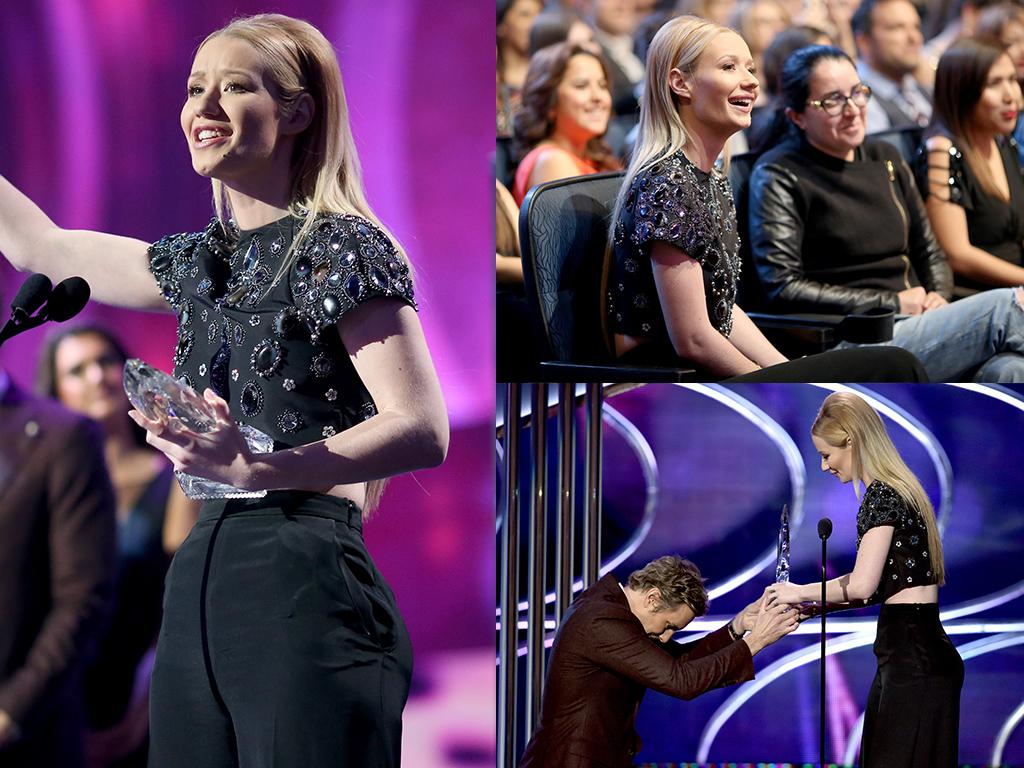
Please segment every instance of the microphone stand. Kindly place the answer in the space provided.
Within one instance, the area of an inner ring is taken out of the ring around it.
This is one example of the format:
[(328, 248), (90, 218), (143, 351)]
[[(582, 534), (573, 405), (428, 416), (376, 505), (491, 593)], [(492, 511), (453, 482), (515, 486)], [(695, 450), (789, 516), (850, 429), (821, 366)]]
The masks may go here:
[(820, 731), (819, 754), (821, 768), (825, 768), (825, 755), (826, 723), (825, 714), (826, 704), (825, 681), (826, 673), (825, 664), (826, 642), (826, 554), (827, 536), (823, 536), (821, 540), (822, 546), (821, 569), (821, 636), (820, 641), (821, 645), (820, 666)]

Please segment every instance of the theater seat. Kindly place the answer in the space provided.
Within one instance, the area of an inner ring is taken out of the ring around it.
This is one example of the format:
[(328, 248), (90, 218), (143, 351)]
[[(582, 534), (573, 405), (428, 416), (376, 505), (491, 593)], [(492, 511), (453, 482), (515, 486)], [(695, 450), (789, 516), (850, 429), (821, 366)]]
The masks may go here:
[(620, 364), (611, 353), (603, 317), (602, 277), (607, 246), (607, 231), (615, 199), (624, 177), (623, 171), (557, 180), (537, 186), (528, 193), (520, 210), (520, 236), (526, 297), (540, 318), (548, 348), (540, 366), (542, 379), (551, 381), (654, 382), (696, 381), (705, 378), (692, 369)]

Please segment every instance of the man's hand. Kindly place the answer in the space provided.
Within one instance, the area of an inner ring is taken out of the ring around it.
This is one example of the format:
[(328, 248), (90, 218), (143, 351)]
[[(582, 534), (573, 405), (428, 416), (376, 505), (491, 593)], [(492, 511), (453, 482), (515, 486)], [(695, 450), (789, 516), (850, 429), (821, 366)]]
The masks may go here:
[(770, 607), (762, 606), (758, 613), (755, 624), (751, 632), (744, 639), (753, 655), (782, 637), (796, 629), (799, 623), (799, 613), (793, 606), (782, 604), (777, 604)]
[(744, 608), (732, 621), (732, 627), (735, 634), (741, 635), (752, 630), (755, 626), (758, 614), (765, 601), (768, 591), (767, 587), (761, 597)]
[(0, 709), (0, 749), (3, 749), (16, 741), (20, 736), (20, 729), (7, 712)]

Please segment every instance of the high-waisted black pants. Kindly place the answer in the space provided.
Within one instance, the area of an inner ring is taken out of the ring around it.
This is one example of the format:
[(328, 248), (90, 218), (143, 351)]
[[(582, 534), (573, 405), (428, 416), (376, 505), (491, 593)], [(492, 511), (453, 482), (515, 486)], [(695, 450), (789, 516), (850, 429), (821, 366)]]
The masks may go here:
[(895, 604), (881, 606), (874, 650), (878, 663), (878, 669), (870, 691), (865, 713), (860, 765), (865, 768), (955, 768), (957, 764), (960, 695), (964, 677), (964, 663), (939, 622), (939, 613), (937, 604)]
[(361, 512), (354, 503), (321, 495), (276, 491), (261, 499), (207, 501), (197, 524), (174, 558), (167, 579), (163, 620), (152, 678), (150, 768), (397, 768), (400, 762), (401, 714), (408, 695), (412, 664), (411, 646), (392, 593), (371, 561), (361, 537)]

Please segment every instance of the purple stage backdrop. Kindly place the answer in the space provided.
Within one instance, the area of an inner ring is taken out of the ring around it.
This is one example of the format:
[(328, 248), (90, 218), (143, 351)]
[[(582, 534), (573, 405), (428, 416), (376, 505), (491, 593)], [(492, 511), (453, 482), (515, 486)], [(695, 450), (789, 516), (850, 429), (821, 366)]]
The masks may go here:
[[(494, 680), (489, 611), (493, 598), (492, 512), (493, 301), (491, 182), (493, 67), (491, 6), (481, 3), (436, 3), (423, 0), (361, 0), (357, 2), (212, 0), (170, 3), (157, 0), (42, 0), (0, 4), (0, 101), (8, 110), (0, 132), (0, 172), (38, 203), (59, 226), (107, 231), (152, 241), (167, 233), (202, 229), (212, 212), (208, 182), (193, 174), (178, 118), (194, 49), (205, 35), (240, 14), (275, 11), (306, 19), (323, 30), (338, 51), (370, 203), (405, 246), (416, 268), (421, 316), (451, 414), (453, 430), (449, 459), (442, 468), (393, 481), (366, 535), (371, 550), (394, 589), (413, 638), (418, 664), (405, 725), (406, 766), (478, 766), (494, 764)], [(109, 326), (124, 338), (131, 353), (169, 370), (174, 340), (174, 316), (136, 313), (91, 304), (81, 318)], [(0, 353), (0, 363), (22, 386), (30, 387), (41, 330), (9, 342)], [(0, 293), (9, 301), (22, 279), (0, 258)]]

